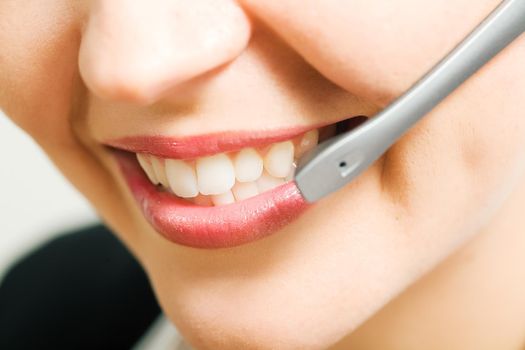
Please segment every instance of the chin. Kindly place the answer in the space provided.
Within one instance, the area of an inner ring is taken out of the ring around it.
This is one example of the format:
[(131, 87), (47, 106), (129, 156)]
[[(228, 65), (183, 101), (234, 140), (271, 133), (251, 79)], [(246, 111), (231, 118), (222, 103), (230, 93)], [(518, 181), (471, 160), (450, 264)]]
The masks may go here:
[(345, 335), (339, 334), (330, 324), (318, 322), (318, 319), (324, 319), (320, 314), (318, 318), (313, 316), (311, 311), (298, 312), (293, 308), (288, 309), (285, 305), (279, 308), (268, 307), (264, 303), (241, 308), (238, 307), (239, 303), (224, 301), (220, 303), (213, 299), (207, 302), (199, 301), (185, 303), (184, 309), (179, 305), (170, 309), (165, 309), (168, 317), (175, 324), (186, 341), (198, 350), (247, 349), (282, 349), (323, 350), (328, 348)]

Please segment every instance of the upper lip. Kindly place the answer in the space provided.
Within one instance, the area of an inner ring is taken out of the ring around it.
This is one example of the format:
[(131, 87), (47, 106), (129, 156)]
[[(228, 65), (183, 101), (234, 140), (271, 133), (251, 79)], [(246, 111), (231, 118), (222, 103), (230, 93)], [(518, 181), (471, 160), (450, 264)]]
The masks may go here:
[(256, 147), (291, 139), (310, 130), (319, 128), (332, 123), (326, 122), (311, 126), (304, 126), (265, 130), (245, 131), (228, 131), (190, 136), (186, 136), (178, 137), (174, 136), (152, 135), (144, 135), (128, 136), (104, 141), (103, 144), (125, 151), (137, 153), (146, 153), (157, 157), (175, 159), (190, 159), (225, 152), (237, 151), (246, 147)]

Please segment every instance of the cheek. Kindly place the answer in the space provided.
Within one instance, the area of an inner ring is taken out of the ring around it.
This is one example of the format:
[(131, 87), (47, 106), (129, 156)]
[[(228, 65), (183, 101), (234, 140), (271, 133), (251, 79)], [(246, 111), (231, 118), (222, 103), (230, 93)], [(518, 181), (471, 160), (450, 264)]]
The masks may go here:
[[(468, 1), (444, 2), (425, 2), (409, 0), (371, 2), (363, 0), (352, 1), (332, 0), (315, 7), (314, 0), (298, 3), (290, 0), (268, 2), (244, 0), (243, 4), (256, 16), (260, 17), (329, 79), (342, 86), (351, 93), (381, 108), (400, 94), (453, 47), (499, 4), (497, 0)], [(487, 202), (488, 194), (507, 180), (519, 163), (516, 158), (523, 155), (523, 119), (520, 114), (524, 107), (520, 92), (525, 91), (523, 82), (514, 77), (524, 75), (524, 68), (519, 63), (525, 55), (522, 39), (498, 57), (407, 133), (383, 158), (384, 166), (382, 177), (383, 189), (392, 201), (419, 219), (431, 210), (437, 217), (440, 212), (452, 222), (454, 217), (465, 215), (465, 208), (479, 208), (480, 198)], [(455, 198), (454, 205), (449, 204), (451, 196)]]
[[(80, 15), (82, 11), (61, 0), (38, 1), (40, 0), (25, 1), (22, 7), (19, 1), (12, 0), (0, 1), (0, 84), (0, 107), (14, 122), (28, 133), (43, 149), (59, 169), (94, 205), (101, 214), (105, 216), (106, 222), (118, 232), (130, 231), (129, 221), (114, 219), (126, 216), (121, 200), (115, 192), (106, 190), (115, 186), (108, 173), (94, 170), (100, 168), (100, 162), (79, 143), (79, 132), (73, 133), (74, 128), (79, 129), (71, 121), (83, 104), (81, 100), (83, 92), (77, 66), (78, 49), (80, 41)], [(127, 230), (121, 227), (127, 225)]]
[(69, 116), (72, 97), (75, 90), (76, 70), (76, 55), (78, 44), (78, 34), (71, 9), (56, 1), (49, 1), (44, 4), (39, 1), (30, 1), (21, 6), (17, 1), (5, 1), (0, 4), (0, 16), (3, 20), (0, 26), (0, 82), (3, 87), (0, 91), (0, 106), (18, 125), (34, 137), (37, 142), (44, 144), (55, 142), (68, 137), (70, 133), (67, 117)]
[(265, 21), (314, 66), (327, 77), (352, 93), (380, 105), (384, 105), (407, 88), (442, 56), (446, 53), (481, 21), (500, 2), (496, 0), (480, 0), (473, 4), (471, 0), (429, 2), (413, 0), (380, 1), (357, 0), (353, 1), (333, 0), (323, 2), (321, 7), (317, 0), (293, 1), (289, 0), (273, 1), (243, 0), (242, 2), (252, 13)]
[(525, 40), (521, 39), (506, 51), (497, 57), (466, 83), (411, 130), (386, 154), (383, 176), (384, 187), (390, 195), (391, 200), (410, 210), (417, 217), (431, 211), (434, 215), (451, 219), (457, 217), (460, 222), (469, 216), (466, 211), (470, 210), (475, 217), (490, 203), (498, 203), (518, 181), (524, 163), (525, 151), (525, 121), (523, 117), (525, 82), (515, 77), (525, 76), (525, 68), (519, 63), (525, 55)]

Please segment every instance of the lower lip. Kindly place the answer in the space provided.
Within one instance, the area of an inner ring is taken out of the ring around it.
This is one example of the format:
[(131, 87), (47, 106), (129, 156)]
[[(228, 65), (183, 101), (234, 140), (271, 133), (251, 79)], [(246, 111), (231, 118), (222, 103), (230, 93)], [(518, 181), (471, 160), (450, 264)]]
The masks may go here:
[(137, 162), (133, 153), (116, 151), (115, 155), (128, 185), (145, 217), (155, 230), (171, 242), (186, 246), (210, 249), (232, 247), (255, 241), (276, 232), (283, 227), (299, 217), (309, 206), (302, 197), (294, 182), (289, 182), (274, 189), (243, 201), (227, 205), (214, 207), (205, 207), (199, 206), (166, 192), (160, 191), (149, 181)]

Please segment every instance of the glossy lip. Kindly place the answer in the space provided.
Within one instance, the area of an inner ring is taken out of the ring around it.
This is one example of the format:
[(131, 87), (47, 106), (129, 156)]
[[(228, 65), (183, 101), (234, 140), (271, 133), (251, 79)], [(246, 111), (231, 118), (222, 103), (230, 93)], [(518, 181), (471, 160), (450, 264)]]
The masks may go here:
[(260, 239), (277, 231), (297, 218), (310, 206), (302, 196), (294, 181), (289, 182), (271, 190), (245, 200), (228, 205), (207, 207), (199, 206), (160, 189), (151, 183), (138, 163), (134, 153), (145, 153), (164, 158), (179, 159), (189, 159), (218, 153), (236, 151), (246, 147), (256, 147), (291, 139), (308, 131), (344, 121), (347, 127), (353, 128), (361, 116), (307, 126), (283, 129), (245, 132), (240, 131), (215, 133), (193, 136), (178, 137), (156, 136), (131, 136), (103, 142), (113, 150), (125, 179), (134, 197), (148, 222), (152, 225), (154, 229), (168, 240), (181, 245), (206, 249), (233, 247)]
[(248, 132), (244, 131), (229, 131), (192, 136), (174, 137), (163, 136), (157, 135), (147, 136), (129, 136), (103, 142), (105, 144), (109, 146), (130, 152), (151, 154), (157, 157), (175, 159), (190, 159), (225, 152), (236, 151), (246, 147), (257, 147), (291, 139), (308, 131), (335, 123), (329, 122), (321, 124), (310, 126), (286, 128), (287, 129), (252, 131)]
[(309, 206), (304, 200), (294, 182), (289, 182), (271, 190), (245, 200), (227, 205), (206, 207), (196, 205), (158, 188), (151, 183), (137, 161), (134, 153), (147, 153), (158, 157), (176, 159), (186, 159), (225, 152), (235, 151), (247, 147), (256, 147), (291, 139), (308, 131), (328, 124), (272, 130), (243, 132), (235, 131), (180, 137), (152, 136), (132, 136), (103, 142), (113, 148), (124, 177), (146, 219), (158, 233), (174, 243), (197, 248), (219, 248), (232, 247), (258, 240), (278, 230), (295, 219)]
[(134, 154), (118, 150), (114, 152), (124, 177), (145, 217), (155, 230), (170, 241), (181, 245), (206, 249), (233, 247), (260, 239), (275, 232), (300, 216), (310, 205), (305, 202), (294, 182), (289, 182), (276, 188), (240, 202), (222, 206), (212, 207), (199, 206), (168, 193), (160, 190), (149, 181), (136, 159)]

